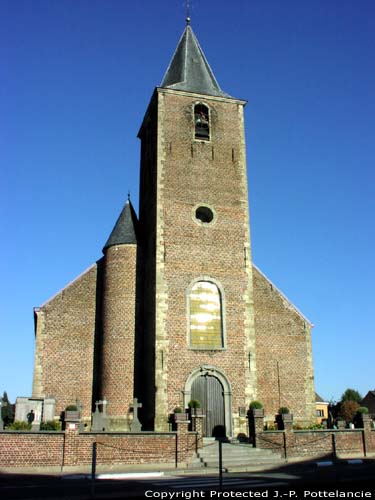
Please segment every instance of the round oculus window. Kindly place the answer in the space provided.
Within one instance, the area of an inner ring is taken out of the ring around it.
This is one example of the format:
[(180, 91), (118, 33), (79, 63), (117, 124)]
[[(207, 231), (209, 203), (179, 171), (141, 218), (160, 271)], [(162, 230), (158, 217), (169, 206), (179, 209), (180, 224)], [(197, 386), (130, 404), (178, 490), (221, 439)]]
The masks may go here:
[(210, 223), (212, 222), (214, 218), (214, 214), (212, 210), (209, 207), (205, 206), (201, 206), (196, 209), (195, 214), (196, 219), (203, 223)]

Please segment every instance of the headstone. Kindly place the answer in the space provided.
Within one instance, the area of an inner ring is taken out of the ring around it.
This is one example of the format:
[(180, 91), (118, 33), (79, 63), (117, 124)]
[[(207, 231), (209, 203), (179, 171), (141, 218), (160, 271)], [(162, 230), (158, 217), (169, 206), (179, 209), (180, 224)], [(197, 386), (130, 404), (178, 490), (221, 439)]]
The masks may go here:
[(17, 397), (16, 402), (15, 421), (23, 421), (27, 422), (27, 416), (30, 411), (33, 410), (35, 416), (33, 424), (36, 427), (38, 423), (38, 430), (42, 420), (43, 410), (43, 399), (35, 398)]
[(141, 429), (141, 424), (138, 418), (138, 408), (142, 407), (142, 403), (138, 403), (138, 399), (134, 397), (132, 408), (133, 406), (133, 419), (130, 425), (131, 432), (139, 432), (143, 429)]
[(79, 432), (84, 432), (85, 429), (85, 425), (83, 421), (82, 420), (82, 416), (83, 406), (80, 400), (78, 399), (76, 400), (76, 404), (80, 417), (80, 421), (78, 425)]
[(54, 420), (55, 413), (56, 401), (53, 397), (48, 397), (44, 399), (43, 416), (43, 421), (50, 421)]
[[(105, 399), (94, 402), (96, 407), (95, 411), (92, 415), (92, 431), (96, 432), (107, 431), (109, 430), (109, 419), (106, 413), (106, 407), (108, 403)], [(98, 410), (100, 405), (102, 406), (102, 411)]]

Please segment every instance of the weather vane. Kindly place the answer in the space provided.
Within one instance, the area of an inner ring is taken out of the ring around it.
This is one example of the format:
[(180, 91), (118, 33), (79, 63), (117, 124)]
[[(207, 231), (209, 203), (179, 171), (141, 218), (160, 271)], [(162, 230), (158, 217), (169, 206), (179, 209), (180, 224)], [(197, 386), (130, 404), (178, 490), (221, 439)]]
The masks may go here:
[(191, 19), (190, 16), (190, 0), (186, 0), (186, 24), (190, 24)]

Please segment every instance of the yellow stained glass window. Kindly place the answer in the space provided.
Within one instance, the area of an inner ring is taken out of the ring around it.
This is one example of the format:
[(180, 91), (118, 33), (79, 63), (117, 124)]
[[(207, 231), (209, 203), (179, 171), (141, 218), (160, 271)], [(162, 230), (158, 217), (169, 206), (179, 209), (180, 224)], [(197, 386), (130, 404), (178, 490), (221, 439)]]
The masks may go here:
[(190, 346), (196, 348), (202, 347), (207, 349), (212, 348), (219, 348), (223, 347), (222, 316), (222, 310), (221, 295), (219, 289), (214, 283), (205, 281), (200, 281), (195, 283), (190, 292), (189, 298), (190, 310)]

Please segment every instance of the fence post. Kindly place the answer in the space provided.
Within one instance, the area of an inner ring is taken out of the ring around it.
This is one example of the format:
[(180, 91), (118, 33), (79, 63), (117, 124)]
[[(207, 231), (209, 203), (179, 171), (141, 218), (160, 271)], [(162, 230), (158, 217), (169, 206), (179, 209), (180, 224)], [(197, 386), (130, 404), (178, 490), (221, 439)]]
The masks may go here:
[(332, 433), (332, 447), (333, 459), (336, 459), (337, 457), (336, 439), (336, 434), (334, 433)]
[(93, 442), (92, 445), (92, 455), (91, 474), (91, 496), (93, 497), (95, 494), (95, 483), (96, 471), (97, 451), (97, 442)]
[(285, 430), (281, 431), (283, 432), (283, 440), (284, 456), (285, 460), (287, 460), (287, 445), (286, 432)]
[(222, 439), (220, 438), (218, 439), (219, 451), (219, 487), (220, 491), (222, 490), (223, 476), (222, 449)]

